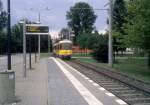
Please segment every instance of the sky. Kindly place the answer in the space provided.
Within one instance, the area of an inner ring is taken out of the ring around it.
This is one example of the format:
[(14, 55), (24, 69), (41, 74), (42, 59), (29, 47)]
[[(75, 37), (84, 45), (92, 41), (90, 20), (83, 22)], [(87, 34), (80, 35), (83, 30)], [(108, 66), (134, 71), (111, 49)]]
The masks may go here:
[[(40, 11), (41, 17), (41, 23), (45, 25), (48, 25), (50, 29), (50, 34), (51, 32), (52, 36), (57, 36), (57, 35), (61, 29), (67, 27), (66, 13), (70, 8), (70, 7), (75, 5), (75, 3), (82, 1), (82, 2), (86, 2), (91, 5), (94, 9), (100, 9), (109, 8), (103, 6), (108, 3), (108, 0), (10, 0), (11, 2), (11, 19), (12, 25), (16, 23), (20, 20), (24, 18), (26, 18), (31, 21), (38, 21), (38, 14)], [(104, 32), (107, 27), (106, 20), (108, 16), (108, 15), (107, 11), (95, 10), (95, 14), (97, 15), (97, 19), (94, 25), (95, 25), (97, 29), (100, 33), (104, 33)], [(3, 3), (4, 8), (6, 11), (7, 5), (7, 0), (1, 0)], [(48, 11), (45, 9), (47, 8), (51, 9)]]

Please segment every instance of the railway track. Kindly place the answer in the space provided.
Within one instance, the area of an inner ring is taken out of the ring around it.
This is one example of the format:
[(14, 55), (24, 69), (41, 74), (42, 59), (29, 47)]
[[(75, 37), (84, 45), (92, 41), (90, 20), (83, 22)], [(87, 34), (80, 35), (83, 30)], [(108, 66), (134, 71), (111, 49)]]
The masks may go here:
[(108, 75), (101, 72), (100, 71), (101, 68), (94, 67), (94, 65), (91, 65), (87, 63), (85, 63), (78, 61), (72, 60), (74, 61), (67, 61), (68, 64), (75, 68), (79, 71), (85, 75), (90, 78), (101, 86), (103, 87), (114, 94), (118, 97), (120, 98), (130, 105), (150, 105), (150, 93), (146, 91), (142, 90), (144, 89), (137, 88), (137, 87), (133, 85), (128, 85), (130, 84), (126, 83), (125, 82), (118, 79), (119, 77), (114, 78), (113, 75), (111, 78), (111, 74)]

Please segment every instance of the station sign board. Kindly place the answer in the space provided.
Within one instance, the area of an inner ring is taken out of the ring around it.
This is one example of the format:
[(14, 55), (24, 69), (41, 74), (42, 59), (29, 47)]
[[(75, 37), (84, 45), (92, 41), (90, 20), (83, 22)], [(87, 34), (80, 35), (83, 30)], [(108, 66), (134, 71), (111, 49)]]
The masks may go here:
[(29, 35), (45, 35), (49, 34), (49, 27), (47, 26), (42, 25), (38, 24), (26, 24), (26, 34)]

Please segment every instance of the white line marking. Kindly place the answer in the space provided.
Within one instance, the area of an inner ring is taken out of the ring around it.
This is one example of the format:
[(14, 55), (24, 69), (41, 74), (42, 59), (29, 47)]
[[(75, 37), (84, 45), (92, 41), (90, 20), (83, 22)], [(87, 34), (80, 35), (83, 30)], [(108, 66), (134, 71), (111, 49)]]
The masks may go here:
[(126, 105), (127, 103), (120, 99), (118, 99), (115, 101), (121, 105)]
[(61, 61), (63, 60), (58, 59), (58, 60), (73, 70), (78, 74), (84, 78), (85, 79), (89, 80), (89, 78), (83, 74), (72, 67), (65, 62)]
[(115, 95), (111, 93), (104, 93), (107, 95), (111, 97), (114, 97)]
[(87, 80), (89, 80), (89, 78), (87, 77), (84, 78)]
[[(67, 63), (62, 61), (63, 60), (57, 59), (68, 67), (76, 72), (80, 75), (84, 75), (69, 65)], [(122, 105), (127, 105), (127, 103), (120, 99), (118, 99), (114, 101), (116, 101), (116, 102)], [(100, 86), (99, 90), (103, 91), (107, 90), (105, 88), (101, 87)], [(91, 82), (95, 82), (91, 80), (89, 80), (89, 78), (85, 76), (84, 78)], [(113, 96), (113, 94), (111, 93), (104, 93), (107, 94), (109, 96)], [(55, 59), (53, 58), (52, 58), (53, 60)], [(81, 91), (83, 91), (82, 88)], [(100, 105), (102, 104), (103, 105), (102, 102)], [(84, 96), (87, 97), (89, 96)], [(91, 105), (93, 105), (92, 103)], [(81, 85), (82, 85), (82, 84), (81, 83)], [(78, 90), (78, 89), (77, 88), (77, 90)], [(81, 93), (80, 92), (80, 94), (81, 94)], [(86, 100), (86, 99), (85, 98), (85, 100)]]
[(99, 90), (103, 91), (107, 89), (104, 88), (103, 87), (99, 88)]
[(61, 61), (63, 60), (57, 59), (68, 67), (76, 72), (78, 72), (80, 76), (81, 75), (83, 74), (81, 73), (71, 66), (67, 64), (68, 63)]
[(92, 84), (95, 86), (99, 86), (99, 84), (95, 83)]
[(95, 81), (91, 80), (87, 80), (92, 83)]
[(76, 71), (80, 76), (81, 74), (81, 73), (77, 71)]
[(79, 92), (87, 102), (89, 105), (104, 105), (89, 91), (86, 87), (82, 86), (84, 85), (82, 84), (68, 71), (63, 67), (65, 66), (61, 66), (63, 65), (54, 58), (53, 59), (56, 63), (66, 76), (72, 83), (74, 86)]
[(82, 74), (81, 76), (84, 78), (86, 76)]

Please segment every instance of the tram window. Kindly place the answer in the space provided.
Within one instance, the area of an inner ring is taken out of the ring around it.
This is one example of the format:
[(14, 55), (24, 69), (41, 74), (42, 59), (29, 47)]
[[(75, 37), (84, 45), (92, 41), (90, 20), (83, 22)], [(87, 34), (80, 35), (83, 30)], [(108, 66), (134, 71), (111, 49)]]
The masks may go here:
[(71, 48), (71, 44), (65, 43), (63, 45), (62, 43), (62, 48), (65, 50), (70, 50)]
[(60, 45), (60, 50), (62, 50), (62, 45)]

